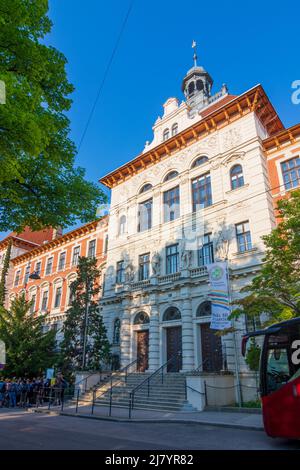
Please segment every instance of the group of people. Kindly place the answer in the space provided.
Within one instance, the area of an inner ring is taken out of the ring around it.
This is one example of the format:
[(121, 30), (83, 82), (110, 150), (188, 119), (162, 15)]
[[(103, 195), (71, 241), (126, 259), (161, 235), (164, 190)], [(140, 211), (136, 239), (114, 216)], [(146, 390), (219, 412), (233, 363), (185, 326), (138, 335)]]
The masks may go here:
[(48, 404), (50, 399), (54, 405), (60, 405), (64, 397), (65, 391), (69, 384), (67, 382), (61, 373), (55, 378), (46, 378), (42, 377), (30, 379), (21, 378), (5, 379), (0, 378), (0, 408), (5, 407), (15, 408), (16, 407), (23, 407), (38, 406), (48, 402)]

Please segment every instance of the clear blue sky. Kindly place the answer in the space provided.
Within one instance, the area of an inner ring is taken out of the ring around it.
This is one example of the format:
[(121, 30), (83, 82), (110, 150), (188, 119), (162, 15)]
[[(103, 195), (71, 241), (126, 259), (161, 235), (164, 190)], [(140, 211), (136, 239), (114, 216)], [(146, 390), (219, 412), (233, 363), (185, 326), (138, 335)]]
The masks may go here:
[[(198, 63), (204, 66), (214, 79), (214, 91), (218, 91), (224, 81), (232, 94), (240, 94), (258, 83), (262, 84), (286, 126), (292, 125), (300, 121), (300, 107), (291, 103), (291, 83), (300, 78), (299, 55), (299, 29), (300, 7), (298, 2), (288, 0), (283, 3), (268, 1), (206, 1), (192, 0), (185, 2), (174, 0), (135, 0), (133, 9), (99, 102), (77, 159), (78, 164), (86, 168), (88, 179), (95, 181), (111, 170), (139, 154), (146, 140), (152, 140), (152, 125), (162, 110), (162, 105), (169, 96), (176, 96), (181, 99), (181, 81), (186, 72), (192, 65), (192, 54), (191, 43), (194, 38), (198, 44)], [(68, 75), (76, 90), (73, 96), (74, 103), (70, 114), (73, 141), (77, 144), (80, 140), (112, 50), (129, 4), (129, 0), (116, 0), (109, 2), (102, 0), (49, 0), (51, 18), (54, 24), (51, 35), (47, 37), (47, 42), (62, 51), (68, 59)]]

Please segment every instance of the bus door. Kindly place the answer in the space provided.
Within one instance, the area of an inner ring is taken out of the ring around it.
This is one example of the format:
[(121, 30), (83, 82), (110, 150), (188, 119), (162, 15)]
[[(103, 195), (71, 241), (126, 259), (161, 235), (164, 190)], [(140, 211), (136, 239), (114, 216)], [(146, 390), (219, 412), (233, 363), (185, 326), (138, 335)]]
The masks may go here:
[(294, 325), (293, 328), (280, 329), (278, 333), (266, 335), (261, 360), (261, 389), (262, 401), (264, 424), (267, 434), (273, 437), (284, 437), (292, 439), (300, 439), (300, 353), (297, 355), (297, 344), (299, 344), (300, 334), (300, 325)]

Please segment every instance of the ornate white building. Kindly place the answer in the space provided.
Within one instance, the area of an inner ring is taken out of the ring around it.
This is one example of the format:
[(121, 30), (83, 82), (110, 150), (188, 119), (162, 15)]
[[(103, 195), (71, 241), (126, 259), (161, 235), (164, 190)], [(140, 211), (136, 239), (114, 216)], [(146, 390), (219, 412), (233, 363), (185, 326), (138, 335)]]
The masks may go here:
[(210, 327), (211, 307), (209, 298), (210, 290), (206, 264), (220, 260), (229, 260), (231, 294), (233, 299), (240, 295), (239, 291), (260, 268), (263, 251), (262, 236), (270, 232), (275, 223), (262, 140), (284, 128), (260, 84), (238, 96), (229, 95), (226, 85), (215, 95), (211, 95), (212, 79), (202, 67), (198, 67), (195, 60), (194, 66), (183, 79), (182, 90), (186, 99), (180, 104), (176, 98), (169, 98), (164, 105), (164, 114), (156, 120), (153, 128), (154, 138), (137, 157), (99, 180), (112, 190), (109, 224), (107, 262), (104, 291), (101, 302), (104, 319), (113, 348), (116, 362), (124, 366), (137, 358), (139, 371), (154, 371), (181, 351), (181, 357), (169, 363), (168, 371), (191, 371), (195, 369), (214, 372), (226, 369), (236, 371), (236, 351), (239, 371), (246, 371), (246, 366), (240, 354), (240, 336), (245, 332), (246, 324), (243, 318), (236, 323), (237, 335), (230, 333), (220, 339)]

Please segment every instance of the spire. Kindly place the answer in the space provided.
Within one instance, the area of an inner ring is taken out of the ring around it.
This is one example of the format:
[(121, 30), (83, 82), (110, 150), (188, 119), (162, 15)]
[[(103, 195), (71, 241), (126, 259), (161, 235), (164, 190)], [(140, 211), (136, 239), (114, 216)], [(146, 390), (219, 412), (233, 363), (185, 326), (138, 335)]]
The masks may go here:
[(197, 67), (197, 44), (195, 40), (193, 40), (192, 45), (192, 47), (194, 51), (193, 59), (194, 61), (194, 67)]

